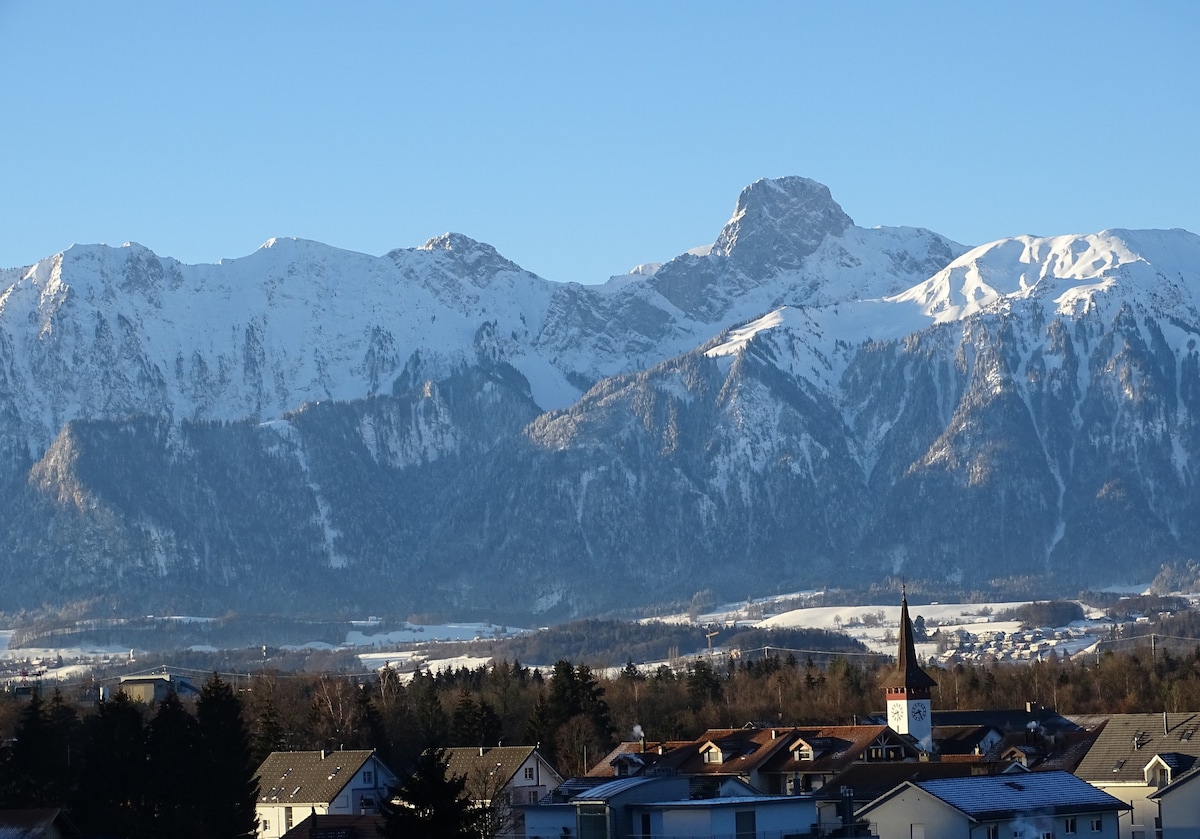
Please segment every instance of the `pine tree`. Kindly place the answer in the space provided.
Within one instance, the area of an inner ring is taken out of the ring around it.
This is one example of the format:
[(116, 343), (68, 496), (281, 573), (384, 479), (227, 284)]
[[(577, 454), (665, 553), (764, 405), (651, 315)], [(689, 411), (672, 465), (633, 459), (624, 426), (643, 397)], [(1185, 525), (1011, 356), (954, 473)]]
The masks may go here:
[(230, 686), (214, 673), (202, 690), (197, 706), (199, 743), (198, 766), (200, 778), (198, 786), (202, 799), (200, 822), (202, 834), (210, 839), (232, 839), (255, 836), (257, 827), (255, 808), (258, 795), (257, 766), (253, 763), (250, 736), (242, 716), (241, 702)]
[(445, 750), (438, 748), (426, 749), (420, 756), (412, 772), (393, 793), (389, 800), (382, 803), (384, 821), (379, 834), (386, 839), (472, 839), (478, 836), (478, 813), (465, 793), (466, 778), (461, 776), (447, 777), (448, 766)]
[(154, 835), (177, 837), (200, 837), (198, 821), (200, 804), (197, 773), (199, 750), (199, 730), (197, 721), (183, 706), (173, 690), (159, 705), (156, 714), (147, 727), (146, 742), (147, 780), (145, 804)]
[(87, 834), (135, 837), (149, 835), (144, 812), (144, 793), (146, 786), (146, 762), (142, 709), (122, 691), (99, 704), (98, 713), (88, 719), (85, 725), (85, 748), (86, 782), (82, 783), (74, 812), (76, 824)]

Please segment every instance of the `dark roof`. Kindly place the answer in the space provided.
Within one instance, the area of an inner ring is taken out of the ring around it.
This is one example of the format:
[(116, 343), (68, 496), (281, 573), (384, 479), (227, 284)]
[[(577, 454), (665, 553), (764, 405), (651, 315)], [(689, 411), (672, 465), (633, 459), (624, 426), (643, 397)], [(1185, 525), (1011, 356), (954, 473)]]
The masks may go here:
[(1077, 767), (1076, 774), (1083, 779), (1096, 783), (1145, 784), (1144, 769), (1155, 755), (1179, 754), (1195, 758), (1200, 757), (1200, 713), (1172, 713), (1168, 714), (1132, 714), (1111, 716), (1092, 746)]
[(291, 804), (329, 803), (336, 797), (354, 775), (374, 754), (372, 750), (352, 750), (348, 751), (329, 751), (274, 752), (265, 759), (258, 772), (260, 802)]
[(612, 779), (606, 778), (584, 777), (574, 777), (566, 779), (557, 787), (538, 801), (538, 805), (563, 804), (570, 802), (577, 796), (604, 785)]
[[(843, 771), (852, 764), (864, 759), (864, 753), (873, 745), (900, 746), (906, 758), (915, 759), (919, 752), (910, 740), (896, 733), (885, 725), (807, 727), (794, 729), (787, 733), (786, 749), (776, 752), (763, 768), (764, 773), (812, 773), (829, 774)], [(813, 747), (813, 760), (796, 760), (793, 753), (802, 741)]]
[(972, 754), (977, 746), (993, 731), (998, 737), (1001, 733), (995, 726), (985, 725), (935, 725), (932, 729), (932, 738), (937, 747), (937, 751), (944, 755), (957, 754), (955, 755)]
[(859, 818), (908, 787), (916, 787), (937, 798), (976, 821), (1005, 819), (1029, 813), (1050, 815), (1129, 810), (1129, 805), (1064, 770), (1039, 773), (937, 779), (905, 784), (879, 798), (858, 812)]
[(649, 777), (634, 777), (612, 780), (592, 788), (575, 796), (573, 802), (606, 802), (633, 789), (651, 784), (660, 783), (668, 779)]
[[(931, 721), (934, 728), (943, 726), (990, 725), (1005, 733), (1022, 732), (1034, 730), (1041, 734), (1061, 733), (1086, 729), (1094, 729), (1105, 721), (1108, 717), (1066, 717), (1053, 710), (1039, 707), (1023, 709), (989, 709), (957, 710), (931, 709)], [(886, 712), (859, 717), (860, 722), (887, 723)]]
[[(796, 728), (759, 728), (715, 729), (707, 731), (687, 747), (677, 750), (678, 758), (672, 762), (672, 767), (680, 774), (692, 776), (743, 776), (758, 771), (772, 756), (785, 751), (795, 739)], [(704, 753), (710, 744), (719, 747), (725, 757), (720, 763), (705, 762)]]
[(902, 597), (902, 604), (900, 622), (900, 636), (896, 670), (880, 685), (886, 688), (893, 687), (926, 688), (937, 686), (937, 682), (919, 666), (915, 650), (915, 641), (907, 604), (906, 597)]
[(1155, 755), (1173, 771), (1185, 772), (1193, 767), (1197, 760), (1197, 756), (1176, 752), (1166, 752)]
[(674, 772), (677, 764), (698, 748), (695, 741), (623, 741), (587, 772), (587, 776), (603, 778), (616, 777), (614, 762), (622, 760), (641, 767), (636, 774), (655, 774), (656, 768), (667, 774)]
[(525, 762), (537, 749), (533, 746), (473, 747), (449, 748), (445, 750), (449, 776), (464, 776), (469, 777), (473, 774), (495, 772), (502, 777), (505, 784), (509, 782)]
[(376, 839), (383, 824), (383, 817), (379, 815), (327, 815), (311, 814), (283, 835), (282, 839)]

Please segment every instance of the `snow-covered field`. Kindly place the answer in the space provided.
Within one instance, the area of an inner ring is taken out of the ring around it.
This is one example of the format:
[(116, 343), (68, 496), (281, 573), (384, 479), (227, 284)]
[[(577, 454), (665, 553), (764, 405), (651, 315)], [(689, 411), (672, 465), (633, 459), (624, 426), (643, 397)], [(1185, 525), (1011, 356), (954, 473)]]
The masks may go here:
[[(1085, 610), (1086, 619), (1069, 627), (1044, 628), (1040, 633), (1022, 632), (1017, 621), (999, 620), (995, 617), (1030, 601), (979, 603), (937, 603), (910, 605), (910, 617), (923, 618), (928, 634), (967, 640), (972, 650), (940, 649), (936, 639), (916, 645), (919, 657), (937, 662), (957, 653), (965, 659), (1026, 660), (1050, 653), (1073, 655), (1091, 647), (1112, 628), (1101, 610)], [(805, 602), (821, 602), (822, 592), (808, 591), (722, 605), (695, 616), (680, 614), (646, 619), (711, 626), (772, 629), (807, 628), (842, 632), (862, 642), (871, 651), (891, 655), (896, 652), (900, 613), (900, 605), (869, 605), (788, 607)], [(490, 661), (485, 657), (457, 655), (458, 650), (443, 648), (443, 643), (502, 637), (532, 631), (484, 623), (410, 624), (399, 630), (379, 631), (382, 622), (375, 618), (351, 622), (352, 628), (340, 645), (316, 641), (285, 647), (291, 650), (354, 650), (365, 669), (376, 670), (388, 665), (402, 672), (480, 667)], [(84, 646), (11, 649), (13, 629), (0, 631), (0, 681), (24, 678), (38, 672), (51, 681), (84, 678), (94, 665), (139, 658), (141, 651), (111, 646)], [(1121, 593), (1143, 593), (1147, 586), (1124, 587)], [(184, 617), (175, 619), (188, 621), (209, 619)]]

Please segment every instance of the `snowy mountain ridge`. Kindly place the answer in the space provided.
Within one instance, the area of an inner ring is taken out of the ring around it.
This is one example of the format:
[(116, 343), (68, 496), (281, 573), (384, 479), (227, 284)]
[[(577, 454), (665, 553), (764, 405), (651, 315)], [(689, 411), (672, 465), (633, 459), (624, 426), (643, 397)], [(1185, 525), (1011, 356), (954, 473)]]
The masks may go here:
[[(144, 413), (183, 419), (272, 419), (312, 401), (355, 399), (390, 390), (397, 379), (438, 378), (484, 354), (511, 364), (528, 379), (535, 401), (545, 409), (570, 405), (592, 381), (653, 364), (705, 341), (728, 323), (753, 316), (780, 302), (826, 302), (922, 279), (922, 267), (961, 247), (921, 230), (865, 231), (853, 227), (822, 186), (825, 209), (812, 210), (811, 181), (790, 178), (802, 192), (793, 202), (779, 185), (768, 187), (774, 202), (749, 202), (761, 215), (775, 212), (794, 221), (797, 203), (821, 226), (832, 215), (842, 239), (811, 230), (803, 235), (827, 248), (799, 263), (788, 250), (757, 252), (748, 222), (745, 197), (721, 234), (723, 252), (706, 258), (685, 255), (630, 285), (610, 291), (545, 281), (502, 257), (494, 248), (459, 234), (443, 234), (418, 247), (373, 257), (299, 239), (274, 238), (248, 257), (189, 267), (132, 243), (120, 248), (76, 245), (23, 271), (7, 272), (12, 279), (0, 295), (0, 328), (8, 369), (0, 379), (0, 392), (30, 431), (28, 451), (35, 458), (67, 420)], [(659, 285), (672, 289), (700, 259), (705, 288), (723, 297), (723, 306), (712, 313), (683, 311)], [(740, 253), (780, 279), (769, 288), (748, 286)], [(912, 262), (910, 273), (895, 275), (895, 252)]]
[(858, 228), (816, 181), (784, 177), (747, 186), (713, 244), (597, 286), (552, 283), (521, 269), (490, 246), (453, 232), (377, 258), (298, 239), (273, 239), (247, 257), (191, 267), (140, 247), (75, 246), (30, 268), (0, 273), (0, 475), (12, 501), (0, 518), (0, 570), (18, 581), (0, 602), (21, 607), (53, 593), (218, 604), (255, 591), (253, 608), (318, 609), (330, 599), (362, 606), (570, 614), (692, 594), (703, 587), (744, 596), (747, 580), (788, 587), (901, 578), (945, 587), (1085, 586), (1152, 574), (1162, 564), (1200, 560), (1200, 237), (1185, 231), (1110, 230), (1081, 236), (1015, 237), (968, 249), (922, 228)]

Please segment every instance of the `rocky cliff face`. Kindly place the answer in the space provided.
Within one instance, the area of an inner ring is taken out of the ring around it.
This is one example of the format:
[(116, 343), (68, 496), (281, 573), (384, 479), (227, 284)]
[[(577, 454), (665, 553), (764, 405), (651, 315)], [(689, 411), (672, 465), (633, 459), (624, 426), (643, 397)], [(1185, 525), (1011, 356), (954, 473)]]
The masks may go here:
[(1060, 588), (1149, 579), (1163, 562), (1198, 558), (1200, 501), (1193, 472), (1200, 456), (1200, 239), (1183, 231), (1107, 231), (1096, 235), (1004, 240), (969, 251), (926, 230), (856, 228), (820, 183), (789, 177), (748, 186), (708, 256), (686, 255), (606, 286), (557, 285), (528, 274), (486, 245), (452, 234), (377, 259), (308, 242), (275, 240), (250, 257), (213, 266), (184, 266), (135, 246), (78, 248), (0, 278), (0, 473), (10, 502), (0, 514), (0, 565), (13, 582), (0, 596), (0, 609), (98, 596), (137, 601), (149, 609), (468, 610), (489, 614), (576, 613), (686, 597), (704, 587), (732, 596), (804, 586), (872, 582), (891, 575), (975, 588), (1029, 579)]

